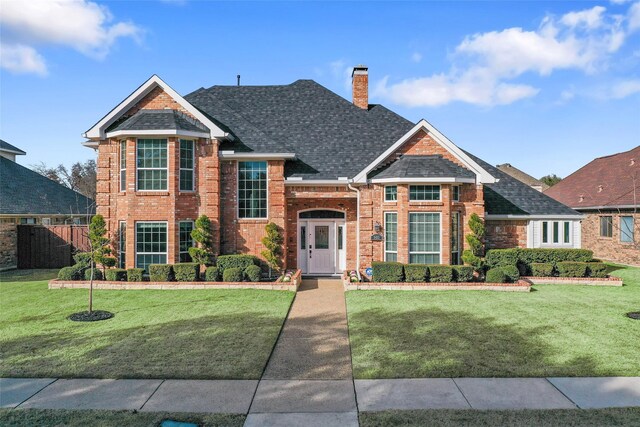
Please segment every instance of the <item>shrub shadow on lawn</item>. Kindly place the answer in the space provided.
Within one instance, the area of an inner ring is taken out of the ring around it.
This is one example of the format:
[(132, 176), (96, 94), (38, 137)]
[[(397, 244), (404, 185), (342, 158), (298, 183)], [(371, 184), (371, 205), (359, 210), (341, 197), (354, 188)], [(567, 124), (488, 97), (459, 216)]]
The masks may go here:
[(262, 373), (283, 321), (282, 317), (265, 315), (265, 313), (245, 311), (241, 314), (208, 315), (199, 318), (117, 329), (119, 313), (111, 321), (114, 327), (109, 329), (91, 324), (64, 326), (54, 333), (40, 334), (1, 341), (2, 357), (0, 361), (0, 377), (45, 377), (132, 378), (237, 379), (258, 379)]
[(467, 312), (431, 308), (399, 312), (392, 312), (381, 309), (370, 309), (349, 314), (350, 335), (354, 365), (354, 377), (359, 378), (448, 377), (481, 377), (566, 376), (587, 375), (595, 371), (596, 365), (590, 356), (577, 357), (559, 364), (550, 362), (551, 357), (558, 355), (558, 350), (549, 346), (542, 337), (548, 327), (527, 325), (525, 319), (518, 325), (499, 324), (494, 318), (471, 315)]

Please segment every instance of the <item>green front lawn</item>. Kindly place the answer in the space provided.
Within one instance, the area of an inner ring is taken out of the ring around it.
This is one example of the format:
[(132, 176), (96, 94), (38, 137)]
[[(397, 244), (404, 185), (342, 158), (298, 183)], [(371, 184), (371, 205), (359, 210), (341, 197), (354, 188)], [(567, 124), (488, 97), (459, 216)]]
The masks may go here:
[(56, 272), (52, 270), (0, 272), (0, 377), (80, 377), (105, 378), (259, 379), (285, 319), (294, 294), (286, 291), (236, 290), (134, 291), (94, 290), (94, 308), (116, 313), (113, 319), (93, 323), (73, 322), (66, 319), (69, 314), (87, 309), (88, 289), (47, 290), (47, 279), (54, 277)]
[(531, 293), (471, 291), (350, 291), (346, 295), (354, 374), (356, 378), (448, 377), (529, 377), (562, 376), (639, 376), (638, 345), (640, 341), (640, 321), (627, 318), (625, 312), (640, 311), (640, 268), (615, 267), (613, 274), (624, 278), (625, 287), (606, 287), (563, 285), (536, 285)]

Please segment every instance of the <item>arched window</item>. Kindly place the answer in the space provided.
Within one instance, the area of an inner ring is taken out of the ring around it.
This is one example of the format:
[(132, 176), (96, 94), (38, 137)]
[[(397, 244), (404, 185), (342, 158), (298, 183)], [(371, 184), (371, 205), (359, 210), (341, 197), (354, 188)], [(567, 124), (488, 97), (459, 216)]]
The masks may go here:
[(343, 219), (346, 217), (344, 212), (329, 210), (314, 210), (312, 211), (306, 211), (299, 214), (299, 219)]

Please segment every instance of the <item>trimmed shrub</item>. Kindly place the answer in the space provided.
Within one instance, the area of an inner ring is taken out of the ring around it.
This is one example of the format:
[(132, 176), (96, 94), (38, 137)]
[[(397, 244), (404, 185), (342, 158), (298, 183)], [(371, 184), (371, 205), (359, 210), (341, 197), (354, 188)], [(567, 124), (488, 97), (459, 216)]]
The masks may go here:
[(489, 283), (506, 283), (508, 278), (504, 271), (503, 272), (502, 268), (497, 267), (495, 268), (489, 269), (486, 273), (486, 282)]
[(217, 266), (208, 266), (205, 272), (205, 281), (212, 282), (216, 282), (220, 281), (221, 277), (220, 271)]
[(101, 265), (107, 268), (111, 268), (116, 266), (115, 265), (117, 264), (117, 259), (114, 257), (103, 257), (101, 260)]
[(591, 262), (587, 264), (588, 271), (587, 272), (589, 277), (600, 278), (605, 278), (608, 276), (607, 265), (601, 262)]
[(199, 276), (200, 264), (196, 263), (179, 263), (173, 265), (173, 269), (175, 280), (182, 282), (191, 282), (199, 280)]
[(560, 277), (586, 277), (588, 264), (584, 262), (558, 262), (556, 265), (557, 270)]
[(79, 264), (85, 267), (90, 267), (91, 261), (91, 253), (81, 252), (77, 252), (73, 257), (74, 260), (76, 264)]
[(252, 282), (259, 282), (261, 279), (261, 270), (259, 266), (255, 265), (252, 265), (247, 267), (244, 271), (244, 277), (245, 275), (247, 281)]
[(140, 268), (129, 268), (131, 269), (127, 269), (127, 280), (130, 282), (141, 282), (143, 281), (144, 269)]
[(174, 275), (172, 265), (168, 264), (152, 264), (148, 266), (149, 272), (150, 282), (166, 282), (174, 280)]
[(127, 270), (118, 268), (113, 268), (115, 269), (107, 269), (105, 273), (105, 277), (107, 281), (127, 281)]
[[(93, 280), (103, 280), (104, 278), (102, 271), (96, 268), (94, 268), (94, 272), (93, 273), (94, 277)], [(86, 268), (84, 271), (84, 279), (88, 281), (92, 280), (91, 279), (91, 268)]]
[(453, 266), (441, 265), (429, 265), (429, 281), (432, 282), (442, 283), (453, 282), (454, 278)]
[(593, 257), (593, 251), (582, 249), (545, 249), (541, 248), (537, 249), (525, 249), (517, 248), (515, 249), (493, 249), (488, 251), (486, 257), (487, 264), (491, 267), (510, 265), (516, 265), (520, 262), (530, 266), (533, 263), (554, 263), (571, 261), (574, 262), (589, 262)]
[(487, 264), (490, 268), (499, 267), (510, 265), (516, 265), (520, 259), (520, 249), (516, 248), (511, 249), (494, 249), (487, 251), (486, 255), (485, 260)]
[(245, 269), (251, 265), (258, 265), (258, 261), (256, 257), (251, 255), (222, 255), (217, 258), (216, 266), (222, 271), (223, 271), (229, 268), (237, 268), (241, 270)]
[(242, 269), (241, 268), (229, 267), (231, 268), (226, 268), (223, 272), (223, 282), (242, 282), (243, 280), (244, 273)]
[(454, 281), (459, 282), (471, 282), (473, 279), (474, 268), (472, 266), (468, 266), (456, 265), (457, 266), (452, 266), (454, 274)]
[(372, 262), (373, 274), (373, 282), (384, 282), (389, 283), (402, 282), (404, 279), (404, 271), (403, 264), (396, 262)]
[(72, 266), (64, 267), (59, 271), (58, 276), (58, 280), (82, 280), (84, 277), (84, 267), (79, 264), (76, 264)]
[(429, 282), (429, 266), (424, 264), (407, 264), (402, 268), (404, 268), (405, 280), (407, 282)]
[(514, 282), (514, 283), (518, 281), (520, 277), (520, 272), (517, 266), (515, 265), (504, 265), (506, 266), (499, 267), (505, 274), (507, 277), (509, 282)]
[(550, 277), (554, 275), (554, 265), (551, 263), (533, 263), (530, 265), (531, 271), (533, 276), (538, 277)]

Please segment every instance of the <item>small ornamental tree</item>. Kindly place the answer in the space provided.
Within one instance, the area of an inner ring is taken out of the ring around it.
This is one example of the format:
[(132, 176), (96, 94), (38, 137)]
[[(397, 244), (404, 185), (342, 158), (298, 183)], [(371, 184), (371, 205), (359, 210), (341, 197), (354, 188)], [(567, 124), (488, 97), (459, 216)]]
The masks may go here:
[(265, 248), (261, 253), (265, 259), (269, 267), (269, 277), (272, 277), (272, 270), (279, 271), (281, 266), (282, 245), (284, 240), (279, 228), (275, 223), (271, 222), (265, 226), (266, 235), (261, 241)]
[(464, 263), (473, 266), (478, 271), (482, 270), (484, 263), (482, 257), (484, 254), (484, 248), (483, 239), (485, 235), (485, 228), (483, 220), (475, 213), (472, 213), (468, 222), (468, 224), (472, 232), (465, 237), (470, 249), (463, 251), (462, 259)]
[(201, 215), (195, 222), (195, 227), (191, 232), (191, 236), (197, 246), (189, 248), (188, 252), (194, 262), (205, 266), (209, 266), (213, 264), (214, 255), (213, 248), (213, 238), (212, 225), (210, 219), (205, 215)]
[(103, 216), (98, 214), (92, 217), (89, 227), (88, 237), (90, 248), (89, 255), (90, 263), (89, 267), (91, 270), (90, 281), (89, 304), (89, 313), (92, 314), (94, 270), (97, 264), (100, 264), (104, 266), (111, 266), (115, 265), (115, 258), (109, 256), (111, 253), (111, 243), (109, 238), (105, 237), (107, 232), (106, 223)]

